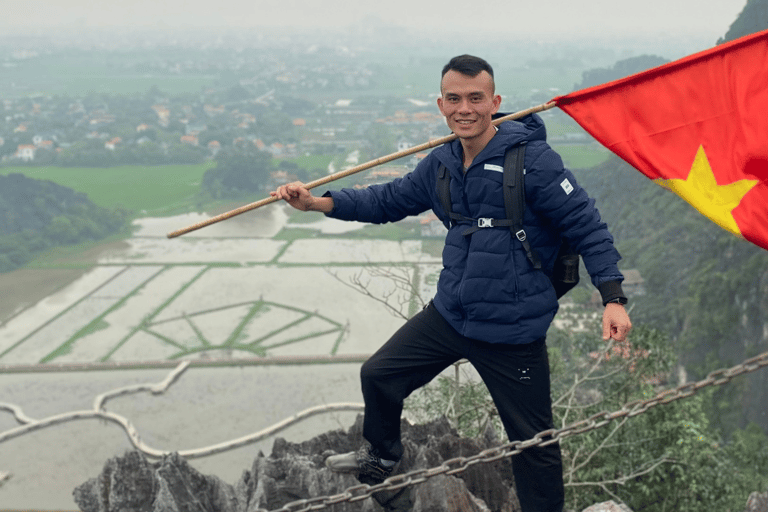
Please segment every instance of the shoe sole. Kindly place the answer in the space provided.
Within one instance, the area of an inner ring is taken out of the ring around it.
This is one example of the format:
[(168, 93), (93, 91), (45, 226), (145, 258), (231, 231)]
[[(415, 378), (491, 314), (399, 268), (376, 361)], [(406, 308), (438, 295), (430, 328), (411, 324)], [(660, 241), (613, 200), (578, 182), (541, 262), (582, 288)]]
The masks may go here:
[(335, 455), (327, 457), (324, 464), (332, 471), (342, 473), (359, 473), (359, 465), (354, 451), (346, 454)]

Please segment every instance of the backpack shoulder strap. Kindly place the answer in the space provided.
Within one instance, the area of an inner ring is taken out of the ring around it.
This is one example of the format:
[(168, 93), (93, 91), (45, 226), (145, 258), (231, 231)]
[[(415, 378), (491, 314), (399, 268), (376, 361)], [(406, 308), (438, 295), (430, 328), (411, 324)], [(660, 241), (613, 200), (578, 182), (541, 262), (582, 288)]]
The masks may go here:
[(450, 183), (451, 185), (450, 171), (442, 164), (438, 167), (436, 183), (436, 191), (441, 205), (448, 219), (445, 224), (448, 228), (459, 223), (472, 224), (475, 220), (453, 212), (450, 194)]
[(441, 163), (437, 172), (436, 189), (439, 201), (449, 220), (447, 221), (450, 225), (450, 219), (452, 215), (452, 211), (450, 193), (450, 175), (445, 165)]
[(524, 169), (525, 143), (514, 146), (508, 149), (505, 155), (503, 170), (503, 189), (505, 208), (510, 224), (510, 230), (513, 236), (521, 242), (531, 263), (535, 269), (541, 269), (542, 265), (537, 253), (531, 247), (523, 226), (523, 218), (525, 206)]

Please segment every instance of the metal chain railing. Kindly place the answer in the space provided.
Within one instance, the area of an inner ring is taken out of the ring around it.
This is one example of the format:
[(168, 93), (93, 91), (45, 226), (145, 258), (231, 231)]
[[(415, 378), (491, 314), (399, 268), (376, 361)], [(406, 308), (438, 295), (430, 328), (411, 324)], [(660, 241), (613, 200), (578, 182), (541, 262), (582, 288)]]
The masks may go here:
[(540, 432), (527, 441), (513, 441), (481, 452), (473, 456), (465, 457), (458, 457), (444, 461), (441, 465), (432, 468), (420, 469), (393, 476), (381, 483), (373, 486), (362, 484), (350, 487), (340, 494), (299, 500), (286, 504), (281, 508), (270, 511), (259, 509), (255, 512), (305, 512), (321, 510), (340, 503), (361, 501), (380, 491), (393, 491), (421, 483), (438, 475), (453, 475), (458, 474), (477, 464), (488, 463), (511, 457), (530, 447), (551, 445), (566, 437), (598, 429), (619, 418), (637, 416), (658, 405), (670, 403), (679, 399), (689, 397), (706, 387), (726, 384), (736, 377), (768, 366), (768, 351), (729, 368), (713, 371), (705, 378), (697, 382), (687, 383), (673, 389), (662, 391), (652, 398), (644, 400), (640, 399), (628, 402), (619, 410), (612, 412), (602, 411), (587, 418), (558, 429), (551, 429)]

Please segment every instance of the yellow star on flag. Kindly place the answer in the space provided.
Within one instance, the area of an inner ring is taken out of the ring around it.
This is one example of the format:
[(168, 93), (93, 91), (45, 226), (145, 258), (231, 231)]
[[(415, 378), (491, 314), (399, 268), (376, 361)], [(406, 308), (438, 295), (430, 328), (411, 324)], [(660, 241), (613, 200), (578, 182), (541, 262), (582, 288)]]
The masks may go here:
[(686, 179), (657, 179), (653, 181), (677, 194), (692, 205), (701, 213), (720, 226), (736, 235), (741, 236), (741, 232), (733, 216), (732, 212), (739, 204), (744, 196), (757, 184), (758, 180), (741, 180), (725, 185), (718, 185), (702, 145), (700, 146), (694, 159), (689, 175)]

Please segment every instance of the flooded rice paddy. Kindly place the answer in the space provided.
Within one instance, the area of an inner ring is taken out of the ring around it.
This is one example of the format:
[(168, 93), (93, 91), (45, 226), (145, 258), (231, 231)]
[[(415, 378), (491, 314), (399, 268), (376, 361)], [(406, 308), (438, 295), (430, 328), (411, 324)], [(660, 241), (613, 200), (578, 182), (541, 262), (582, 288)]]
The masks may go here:
[[(358, 381), (359, 363), (250, 366), (249, 361), (291, 357), (308, 358), (371, 354), (403, 322), (374, 299), (349, 288), (350, 281), (363, 281), (376, 297), (387, 296), (407, 312), (414, 307), (406, 293), (371, 268), (395, 268), (413, 280), (422, 293), (430, 294), (441, 265), (438, 258), (424, 254), (418, 241), (353, 240), (343, 238), (344, 231), (360, 225), (325, 219), (300, 225), (342, 238), (307, 238), (290, 241), (271, 238), (286, 226), (287, 216), (280, 206), (251, 212), (171, 240), (165, 234), (204, 219), (200, 214), (137, 221), (135, 235), (124, 243), (104, 247), (86, 264), (1, 275), (0, 290), (5, 291), (0, 311), (0, 401), (21, 407), (25, 415), (37, 420), (73, 411), (92, 409), (95, 396), (123, 386), (163, 381), (169, 368), (84, 371), (14, 371), (30, 365), (109, 364), (161, 361), (242, 361), (242, 366), (190, 367), (164, 395), (144, 393), (122, 396), (109, 402), (107, 409), (127, 417), (148, 445), (168, 451), (198, 448), (250, 434), (310, 407), (337, 402), (362, 402)], [(98, 474), (106, 460), (131, 448), (124, 432), (113, 424), (98, 420), (83, 420), (53, 426), (0, 443), (0, 470), (13, 474), (0, 488), (0, 508), (76, 510), (71, 490)], [(273, 438), (243, 448), (191, 461), (195, 468), (234, 484), (259, 451), (270, 452)], [(292, 441), (302, 441), (322, 432), (351, 425), (356, 413), (342, 412), (313, 417), (278, 434)], [(0, 410), (0, 435), (19, 426), (10, 413)]]

